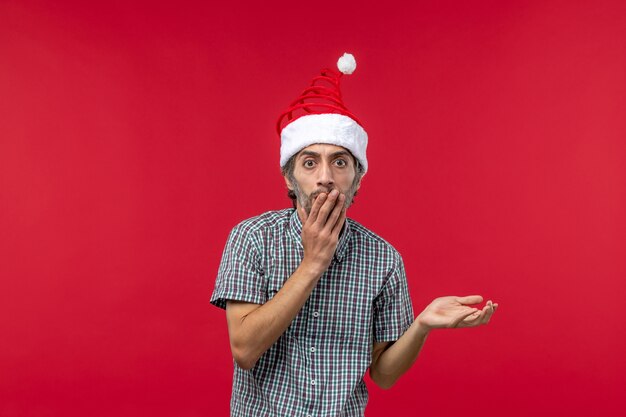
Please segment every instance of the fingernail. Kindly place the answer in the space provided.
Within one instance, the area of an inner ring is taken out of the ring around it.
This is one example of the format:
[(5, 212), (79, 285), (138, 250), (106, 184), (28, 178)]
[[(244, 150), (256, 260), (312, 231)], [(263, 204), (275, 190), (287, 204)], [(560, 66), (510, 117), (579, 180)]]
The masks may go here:
[(337, 190), (332, 190), (330, 194), (330, 195), (334, 197), (337, 196), (338, 192)]

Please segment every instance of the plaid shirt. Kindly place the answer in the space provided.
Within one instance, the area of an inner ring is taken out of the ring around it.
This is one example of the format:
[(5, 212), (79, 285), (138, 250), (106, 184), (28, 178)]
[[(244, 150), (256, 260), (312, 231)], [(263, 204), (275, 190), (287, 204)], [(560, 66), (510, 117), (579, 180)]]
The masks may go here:
[[(393, 341), (399, 338), (413, 322), (413, 312), (401, 256), (391, 245), (353, 220), (347, 219), (333, 259), (302, 308), (286, 331), (248, 372), (235, 364), (231, 402), (231, 417), (338, 416), (363, 416), (368, 394), (363, 378), (370, 364), (373, 342)], [(272, 211), (242, 222), (233, 229), (226, 244), (211, 301), (216, 306), (224, 308), (228, 299), (263, 304), (276, 294), (302, 261), (301, 222), (294, 208), (278, 211)]]

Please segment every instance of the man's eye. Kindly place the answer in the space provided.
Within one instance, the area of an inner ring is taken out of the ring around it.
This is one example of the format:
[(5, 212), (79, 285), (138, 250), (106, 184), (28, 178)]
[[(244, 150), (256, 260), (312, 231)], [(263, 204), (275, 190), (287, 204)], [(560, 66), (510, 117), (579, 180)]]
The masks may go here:
[(304, 166), (308, 168), (310, 168), (314, 166), (314, 161), (310, 160), (306, 160), (304, 163)]
[(340, 167), (345, 167), (347, 165), (346, 161), (342, 159), (339, 159), (335, 161), (336, 165)]

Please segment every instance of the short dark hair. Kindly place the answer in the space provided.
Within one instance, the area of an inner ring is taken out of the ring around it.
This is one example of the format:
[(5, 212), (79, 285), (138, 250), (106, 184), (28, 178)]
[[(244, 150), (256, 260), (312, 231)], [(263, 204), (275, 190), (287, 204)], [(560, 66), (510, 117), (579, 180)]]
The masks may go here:
[[(289, 159), (281, 169), (282, 175), (288, 179), (292, 184), (296, 181), (295, 179), (294, 172), (296, 160), (300, 152), (299, 152), (290, 157)], [(350, 155), (354, 161), (355, 171), (355, 176), (353, 184), (357, 184), (361, 179), (365, 172), (363, 167), (361, 163), (350, 153)], [(293, 207), (296, 209), (297, 197), (294, 191), (289, 188), (287, 194), (288, 198), (292, 200)], [(357, 192), (353, 195), (356, 196)]]

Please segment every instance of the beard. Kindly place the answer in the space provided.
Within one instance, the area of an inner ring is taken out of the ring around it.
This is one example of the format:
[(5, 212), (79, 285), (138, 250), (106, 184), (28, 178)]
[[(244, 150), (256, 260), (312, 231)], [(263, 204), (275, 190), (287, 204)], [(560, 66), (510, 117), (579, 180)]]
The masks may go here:
[[(308, 195), (302, 191), (299, 185), (295, 179), (292, 179), (293, 191), (300, 206), (304, 208), (305, 212), (309, 215), (316, 198), (322, 193), (330, 193), (333, 189), (337, 189), (340, 193), (342, 191), (334, 187), (329, 188), (323, 187), (317, 189)], [(344, 204), (345, 208), (350, 207), (357, 193), (358, 185), (358, 181), (354, 181), (350, 188), (344, 192), (346, 198)]]

